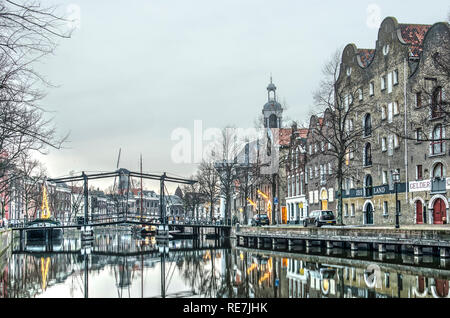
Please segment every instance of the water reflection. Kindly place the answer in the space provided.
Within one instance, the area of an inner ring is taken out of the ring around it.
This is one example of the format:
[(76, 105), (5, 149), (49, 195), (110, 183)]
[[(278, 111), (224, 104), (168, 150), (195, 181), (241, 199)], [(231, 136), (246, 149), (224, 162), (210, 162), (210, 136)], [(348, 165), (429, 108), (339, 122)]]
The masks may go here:
[(284, 252), (262, 251), (231, 247), (229, 241), (172, 241), (168, 243), (159, 242), (151, 237), (142, 238), (133, 236), (127, 231), (96, 233), (93, 245), (84, 245), (77, 236), (67, 237), (48, 246), (33, 244), (22, 246), (15, 241), (11, 252), (4, 255), (0, 262), (0, 298), (62, 297), (111, 297), (115, 298), (164, 297), (253, 298), (365, 298), (434, 298), (449, 297), (449, 284), (450, 274), (449, 265), (440, 263), (430, 256), (418, 258), (392, 253), (380, 254), (364, 251), (356, 253), (340, 249)]

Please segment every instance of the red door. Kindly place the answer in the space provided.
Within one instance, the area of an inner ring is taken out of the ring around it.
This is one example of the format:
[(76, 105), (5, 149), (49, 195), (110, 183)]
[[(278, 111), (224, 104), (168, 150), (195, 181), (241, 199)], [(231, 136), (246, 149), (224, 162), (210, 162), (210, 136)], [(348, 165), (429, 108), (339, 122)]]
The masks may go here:
[(421, 201), (417, 201), (416, 204), (416, 223), (419, 224), (423, 224), (423, 206)]
[(447, 297), (449, 292), (449, 281), (447, 280), (437, 279), (435, 280), (436, 286), (436, 290), (437, 294), (441, 297)]
[(437, 199), (434, 204), (434, 209), (433, 213), (434, 219), (434, 224), (443, 224), (443, 217), (447, 216), (446, 215), (446, 206), (443, 200), (441, 199)]
[(419, 284), (418, 289), (419, 293), (423, 293), (425, 290), (425, 277), (421, 276), (418, 279), (418, 286)]

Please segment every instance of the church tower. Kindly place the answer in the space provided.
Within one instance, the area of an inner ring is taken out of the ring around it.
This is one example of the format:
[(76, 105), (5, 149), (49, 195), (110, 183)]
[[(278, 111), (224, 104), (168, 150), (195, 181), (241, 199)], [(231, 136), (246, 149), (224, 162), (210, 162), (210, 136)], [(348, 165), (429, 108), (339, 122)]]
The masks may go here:
[(264, 128), (282, 128), (282, 116), (283, 110), (281, 104), (277, 100), (276, 91), (277, 87), (273, 84), (271, 76), (269, 87), (267, 87), (268, 95), (268, 101), (265, 105), (262, 112), (264, 116)]

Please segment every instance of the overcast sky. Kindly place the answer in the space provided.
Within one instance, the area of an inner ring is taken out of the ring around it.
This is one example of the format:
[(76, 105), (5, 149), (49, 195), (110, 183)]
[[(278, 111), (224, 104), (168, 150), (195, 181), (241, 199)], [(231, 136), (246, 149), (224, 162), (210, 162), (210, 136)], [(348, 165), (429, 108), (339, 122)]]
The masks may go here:
[(122, 151), (120, 166), (135, 171), (139, 171), (139, 154), (143, 154), (144, 172), (169, 172), (176, 175), (189, 176), (194, 170), (193, 164), (177, 164), (172, 161), (171, 152), (177, 142), (170, 139), (175, 128), (187, 128), (193, 133), (195, 120), (202, 120), (203, 128), (233, 126), (240, 127), (252, 127), (267, 100), (266, 88), (272, 72), (280, 101), (289, 105), (284, 117), (301, 121), (306, 119), (312, 103), (312, 92), (318, 85), (322, 65), (337, 48), (353, 43), (362, 48), (374, 48), (378, 32), (377, 23), (388, 16), (395, 16), (400, 23), (432, 24), (446, 19), (450, 7), (447, 0), (374, 1), (226, 0), (114, 0), (86, 0), (74, 1), (52, 0), (62, 11), (79, 20), (72, 39), (61, 41), (57, 51), (38, 66), (39, 71), (58, 88), (50, 89), (42, 105), (49, 110), (61, 136), (70, 131), (70, 141), (64, 150), (51, 150), (50, 154), (40, 159), (46, 164), (50, 177), (66, 176), (71, 171), (111, 171), (115, 169), (119, 147)]

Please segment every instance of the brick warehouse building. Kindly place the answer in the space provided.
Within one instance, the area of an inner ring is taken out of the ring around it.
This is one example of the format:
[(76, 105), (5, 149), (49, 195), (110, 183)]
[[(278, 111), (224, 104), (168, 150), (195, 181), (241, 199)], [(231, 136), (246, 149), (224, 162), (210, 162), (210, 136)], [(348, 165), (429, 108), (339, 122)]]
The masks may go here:
[[(447, 186), (447, 169), (450, 159), (445, 139), (446, 134), (446, 117), (439, 109), (445, 105), (445, 93), (449, 88), (448, 78), (439, 73), (431, 57), (442, 48), (442, 43), (449, 40), (450, 34), (448, 23), (437, 23), (433, 25), (421, 25), (399, 24), (395, 18), (388, 17), (381, 24), (375, 49), (359, 49), (353, 44), (347, 45), (343, 51), (338, 83), (349, 82), (356, 84), (349, 91), (350, 103), (360, 103), (365, 105), (350, 117), (349, 122), (362, 125), (364, 133), (357, 146), (356, 150), (346, 163), (354, 169), (354, 174), (345, 181), (343, 199), (343, 220), (345, 224), (366, 225), (395, 225), (396, 203), (396, 185), (393, 179), (393, 172), (399, 172), (401, 181), (397, 184), (398, 204), (401, 212), (400, 224), (443, 224), (448, 218), (450, 181)], [(318, 189), (314, 189), (312, 199), (317, 206), (322, 201), (316, 197)], [(308, 163), (308, 168), (317, 170), (316, 165)], [(314, 171), (313, 176), (317, 177), (318, 173)]]

